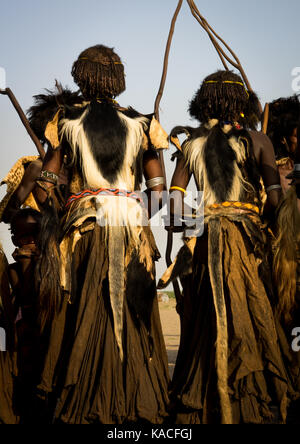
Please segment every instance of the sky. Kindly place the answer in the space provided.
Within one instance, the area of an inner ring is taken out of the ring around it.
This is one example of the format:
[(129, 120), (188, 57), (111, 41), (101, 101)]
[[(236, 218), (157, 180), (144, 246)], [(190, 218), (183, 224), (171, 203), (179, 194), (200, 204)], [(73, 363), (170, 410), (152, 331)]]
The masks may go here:
[[(0, 0), (0, 68), (5, 69), (7, 86), (12, 89), (25, 111), (34, 103), (32, 97), (47, 88), (54, 88), (55, 78), (72, 89), (77, 89), (70, 74), (72, 64), (82, 50), (99, 43), (114, 47), (125, 65), (127, 90), (117, 99), (122, 106), (130, 105), (143, 113), (152, 113), (161, 77), (164, 53), (171, 20), (178, 0), (53, 0)], [(252, 0), (248, 2), (237, 0), (223, 0), (205, 1), (195, 0), (197, 7), (207, 20), (238, 55), (253, 88), (257, 93), (263, 106), (267, 102), (294, 94), (292, 71), (300, 65), (299, 52), (300, 33), (299, 29), (300, 0)], [(223, 67), (208, 37), (192, 15), (185, 1), (176, 25), (170, 56), (168, 75), (160, 110), (161, 124), (168, 133), (176, 125), (198, 125), (189, 116), (187, 111), (189, 102), (200, 85), (204, 77)], [(35, 154), (35, 148), (7, 97), (0, 95), (0, 147), (1, 151), (0, 174), (1, 180), (17, 160), (22, 156)], [(7, 227), (0, 223), (0, 239), (10, 262), (13, 249)], [(163, 257), (166, 247), (166, 232), (161, 228), (155, 228), (154, 233)], [(175, 166), (170, 160), (173, 151), (172, 147), (165, 155), (168, 184)], [(163, 258), (157, 266), (157, 275), (161, 275), (165, 268)], [(181, 244), (180, 235), (175, 235), (174, 255)], [(0, 187), (0, 199), (5, 193), (5, 187)]]

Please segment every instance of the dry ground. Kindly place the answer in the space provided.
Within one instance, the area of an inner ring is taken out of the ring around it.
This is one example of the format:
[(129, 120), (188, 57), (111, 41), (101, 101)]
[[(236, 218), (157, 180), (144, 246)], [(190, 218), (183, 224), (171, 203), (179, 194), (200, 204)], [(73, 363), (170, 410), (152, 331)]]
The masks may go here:
[(176, 311), (176, 303), (175, 299), (170, 299), (168, 303), (163, 302), (159, 302), (160, 315), (161, 319), (162, 327), (165, 341), (168, 355), (170, 376), (172, 377), (173, 375), (179, 345), (180, 337), (180, 320), (178, 315)]
[[(162, 326), (165, 341), (168, 355), (170, 376), (172, 377), (173, 375), (179, 345), (180, 337), (180, 322), (179, 317), (176, 311), (176, 304), (175, 299), (170, 299), (168, 303), (163, 302), (159, 302), (159, 307)], [(300, 424), (300, 399), (296, 402), (291, 404), (289, 411), (287, 422), (289, 424)]]

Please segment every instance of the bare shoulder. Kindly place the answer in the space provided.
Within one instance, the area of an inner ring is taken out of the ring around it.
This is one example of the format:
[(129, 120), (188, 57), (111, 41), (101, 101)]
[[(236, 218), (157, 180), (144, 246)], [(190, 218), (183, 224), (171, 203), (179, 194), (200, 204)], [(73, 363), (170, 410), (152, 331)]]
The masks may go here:
[(268, 149), (273, 148), (272, 142), (268, 136), (262, 132), (254, 131), (249, 131), (254, 147), (259, 147), (263, 149), (264, 148)]
[(249, 133), (253, 143), (253, 148), (255, 156), (258, 162), (262, 155), (267, 155), (269, 154), (274, 155), (274, 150), (273, 145), (270, 139), (267, 135), (262, 132), (254, 131), (249, 131)]

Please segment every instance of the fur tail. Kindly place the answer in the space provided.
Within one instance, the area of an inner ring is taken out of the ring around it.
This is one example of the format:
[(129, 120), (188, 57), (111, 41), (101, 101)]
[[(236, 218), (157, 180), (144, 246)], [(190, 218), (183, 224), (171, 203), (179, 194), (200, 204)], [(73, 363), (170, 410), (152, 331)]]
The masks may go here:
[(41, 331), (45, 330), (59, 309), (62, 301), (62, 292), (60, 282), (60, 252), (59, 247), (60, 227), (60, 223), (57, 211), (52, 200), (50, 198), (48, 202), (44, 207), (40, 233), (39, 238), (39, 244), (40, 256), (37, 262), (35, 273), (36, 275), (36, 283), (38, 296), (38, 303), (39, 323)]
[(277, 228), (277, 238), (275, 244), (275, 253), (273, 263), (273, 269), (275, 282), (277, 287), (278, 301), (276, 309), (278, 314), (287, 324), (291, 322), (292, 318), (292, 313), (296, 303), (297, 267), (297, 244), (300, 239), (300, 216), (297, 204), (297, 197), (293, 185), (285, 197), (278, 211)]

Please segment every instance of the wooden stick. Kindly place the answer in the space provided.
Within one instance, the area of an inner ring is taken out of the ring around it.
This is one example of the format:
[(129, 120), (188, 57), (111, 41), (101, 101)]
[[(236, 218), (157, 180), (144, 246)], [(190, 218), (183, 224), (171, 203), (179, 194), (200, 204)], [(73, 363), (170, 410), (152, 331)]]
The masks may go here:
[(45, 152), (43, 147), (40, 141), (32, 129), (28, 120), (25, 114), (15, 96), (11, 90), (12, 89), (6, 88), (5, 90), (1, 90), (0, 93), (8, 96), (11, 102), (18, 114), (23, 124), (32, 140), (36, 147), (41, 158), (43, 159), (45, 156)]
[[(165, 52), (164, 61), (163, 71), (160, 85), (158, 93), (155, 102), (155, 116), (158, 121), (160, 120), (159, 111), (159, 107), (163, 94), (167, 76), (169, 57), (170, 50), (174, 32), (177, 19), (183, 3), (183, 0), (179, 0), (177, 7), (173, 16), (170, 29), (167, 43)], [(171, 254), (173, 246), (173, 233), (169, 231), (168, 234), (166, 253), (165, 257), (168, 268), (172, 263)], [(182, 296), (179, 284), (178, 284), (177, 280), (173, 282), (173, 286), (178, 308), (183, 297)], [(162, 149), (159, 154), (165, 180), (165, 184), (167, 185), (166, 173), (164, 159)]]
[(262, 127), (262, 132), (265, 134), (267, 134), (269, 119), (269, 103), (266, 103), (264, 110), (263, 116)]
[(159, 121), (159, 107), (163, 93), (166, 81), (168, 66), (170, 49), (172, 41), (175, 28), (176, 21), (183, 3), (183, 0), (179, 0), (175, 13), (172, 20), (166, 48), (164, 59), (164, 63), (162, 76), (160, 85), (158, 93), (156, 98), (155, 105), (155, 116), (158, 121)]
[[(192, 15), (195, 17), (198, 22), (207, 33), (215, 48), (219, 55), (224, 67), (228, 70), (225, 60), (226, 60), (235, 68), (239, 71), (244, 81), (248, 91), (253, 92), (251, 85), (239, 59), (232, 49), (230, 47), (216, 32), (207, 21), (200, 13), (194, 1), (195, 0), (186, 0), (191, 10)], [(220, 45), (219, 43), (220, 41), (229, 52), (233, 58), (232, 60)], [(259, 109), (262, 114), (262, 107), (259, 101)]]

